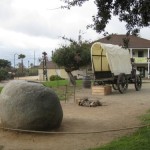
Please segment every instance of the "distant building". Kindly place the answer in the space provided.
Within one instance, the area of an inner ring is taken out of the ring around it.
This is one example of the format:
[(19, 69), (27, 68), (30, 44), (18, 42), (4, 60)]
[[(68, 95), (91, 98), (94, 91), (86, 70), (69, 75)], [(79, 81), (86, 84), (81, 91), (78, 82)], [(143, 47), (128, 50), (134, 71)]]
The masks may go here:
[(112, 35), (102, 38), (93, 42), (99, 42), (104, 43), (117, 45), (122, 46), (124, 46), (124, 42), (125, 42), (129, 45), (128, 46), (130, 53), (132, 59), (133, 57), (135, 61), (135, 65), (138, 71), (140, 71), (140, 73), (142, 77), (146, 77), (150, 78), (150, 40), (145, 39), (131, 35), (126, 38), (126, 35), (122, 35), (112, 34)]
[[(57, 64), (52, 61), (47, 61), (46, 65), (47, 67), (47, 75), (48, 81), (52, 75), (57, 75), (65, 79), (68, 79), (69, 78), (67, 73), (63, 67), (59, 67)], [(81, 79), (85, 74), (86, 76), (87, 72), (91, 72), (91, 70), (86, 69), (88, 68), (84, 68), (82, 69), (77, 70), (73, 71), (72, 72), (73, 76), (78, 79)], [(43, 73), (43, 63), (41, 63), (38, 69), (39, 80), (46, 80), (46, 78), (44, 74)]]

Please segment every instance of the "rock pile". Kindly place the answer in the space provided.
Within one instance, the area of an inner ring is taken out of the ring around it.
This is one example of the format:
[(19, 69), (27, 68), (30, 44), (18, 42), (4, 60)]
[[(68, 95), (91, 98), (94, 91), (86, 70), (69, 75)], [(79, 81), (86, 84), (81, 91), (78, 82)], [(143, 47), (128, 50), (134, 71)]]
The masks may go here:
[(80, 98), (82, 99), (78, 99), (78, 105), (80, 106), (91, 107), (102, 106), (102, 103), (98, 100), (90, 100), (87, 98)]

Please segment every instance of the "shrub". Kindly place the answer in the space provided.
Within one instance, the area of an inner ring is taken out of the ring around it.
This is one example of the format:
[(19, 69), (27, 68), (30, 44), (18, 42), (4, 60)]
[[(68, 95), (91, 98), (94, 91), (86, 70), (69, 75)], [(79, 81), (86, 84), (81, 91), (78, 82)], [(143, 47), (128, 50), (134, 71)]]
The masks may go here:
[(60, 80), (64, 80), (64, 78), (59, 77), (61, 76), (56, 75), (52, 75), (51, 77), (50, 75), (50, 81)]
[(1, 92), (3, 88), (4, 87), (0, 87), (0, 94)]
[(4, 69), (0, 69), (0, 81), (3, 80), (4, 80), (8, 79), (8, 75), (9, 76), (7, 71)]

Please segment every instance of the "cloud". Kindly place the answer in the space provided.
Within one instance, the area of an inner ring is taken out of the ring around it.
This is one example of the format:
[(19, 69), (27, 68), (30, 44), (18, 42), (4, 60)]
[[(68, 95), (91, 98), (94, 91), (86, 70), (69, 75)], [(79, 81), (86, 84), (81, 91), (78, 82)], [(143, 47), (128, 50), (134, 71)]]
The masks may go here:
[(0, 20), (4, 20), (3, 21), (8, 19), (12, 17), (13, 15), (13, 11), (11, 7), (12, 1), (13, 0), (0, 0)]
[(14, 57), (14, 55), (15, 53), (20, 54), (22, 54), (21, 53), (26, 55), (25, 61), (27, 65), (27, 61), (30, 60), (30, 62), (32, 62), (34, 61), (33, 56), (34, 52), (36, 52), (36, 65), (38, 62), (38, 58), (42, 57), (42, 52), (45, 51), (49, 54), (48, 55), (49, 59), (51, 56), (51, 51), (55, 49), (55, 48), (59, 46), (59, 40), (41, 37), (31, 36), (21, 33), (16, 32), (14, 31), (2, 29), (0, 27), (0, 59), (6, 59), (11, 61), (13, 65)]
[[(59, 46), (65, 42), (59, 37), (65, 36), (76, 40), (78, 39), (79, 31), (83, 32), (83, 39), (93, 41), (98, 39), (102, 37), (102, 36), (91, 29), (86, 29), (86, 25), (93, 23), (92, 16), (97, 13), (97, 9), (92, 0), (86, 3), (81, 7), (74, 7), (69, 10), (65, 9), (52, 9), (57, 8), (65, 4), (60, 0), (51, 1), (49, 0), (0, 0), (0, 58), (10, 59), (13, 63), (13, 58), (15, 53), (22, 53), (26, 55), (26, 61), (31, 57), (33, 62), (33, 58), (34, 50), (36, 53), (36, 58), (41, 57), (43, 51), (46, 51), (50, 58), (51, 54), (51, 51), (59, 47)], [(113, 17), (108, 26), (107, 25), (107, 30), (111, 33), (115, 33), (124, 34), (126, 31), (123, 23), (119, 22), (116, 17)], [(141, 34), (143, 38), (150, 38), (150, 34), (147, 34), (149, 30), (147, 29), (142, 30)]]
[[(53, 4), (60, 6), (62, 5), (59, 0), (55, 1), (55, 3), (50, 2), (47, 0), (42, 1), (40, 0), (25, 0), (27, 1), (19, 0), (14, 0), (12, 4), (7, 6), (7, 10), (11, 9), (10, 14), (12, 13), (11, 17), (7, 17), (4, 15), (2, 15), (6, 17), (1, 18), (0, 21), (1, 27), (18, 32), (26, 34), (33, 36), (39, 36), (53, 38), (59, 38), (57, 37), (66, 35), (68, 37), (77, 37), (80, 29), (86, 31), (86, 25), (90, 24), (92, 21), (92, 19), (90, 11), (85, 12), (84, 9), (87, 9), (89, 5), (85, 5), (81, 8), (82, 7), (76, 7), (71, 9), (71, 10), (64, 9), (52, 10), (47, 9), (50, 8), (56, 8)], [(90, 10), (94, 10), (94, 7), (91, 7)]]
[(2, 45), (8, 47), (22, 49), (20, 48), (25, 49), (29, 49), (27, 48), (34, 49), (46, 49), (51, 48), (51, 49), (55, 48), (55, 47), (59, 42), (59, 41), (55, 39), (56, 40), (48, 38), (41, 37), (31, 36), (30, 36), (26, 34), (21, 33), (9, 30), (2, 29), (0, 27), (0, 37), (1, 41), (0, 39)]
[(42, 12), (41, 14), (37, 11), (29, 10), (25, 9), (25, 8), (21, 10), (20, 8), (16, 9), (11, 5), (7, 5), (7, 3), (2, 3), (0, 6), (0, 23), (2, 28), (12, 30), (18, 32), (19, 32), (33, 36), (47, 36), (52, 38), (56, 38), (50, 27), (50, 26), (49, 19), (48, 21)]

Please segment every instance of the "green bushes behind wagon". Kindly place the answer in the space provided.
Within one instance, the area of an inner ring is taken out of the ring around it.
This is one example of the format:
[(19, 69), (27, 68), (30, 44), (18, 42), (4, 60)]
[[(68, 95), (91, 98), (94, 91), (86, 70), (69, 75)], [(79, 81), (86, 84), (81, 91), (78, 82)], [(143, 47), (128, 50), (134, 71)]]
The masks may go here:
[(64, 80), (64, 78), (59, 77), (61, 76), (56, 75), (52, 75), (51, 77), (50, 75), (50, 79), (49, 77), (50, 81), (60, 80)]

